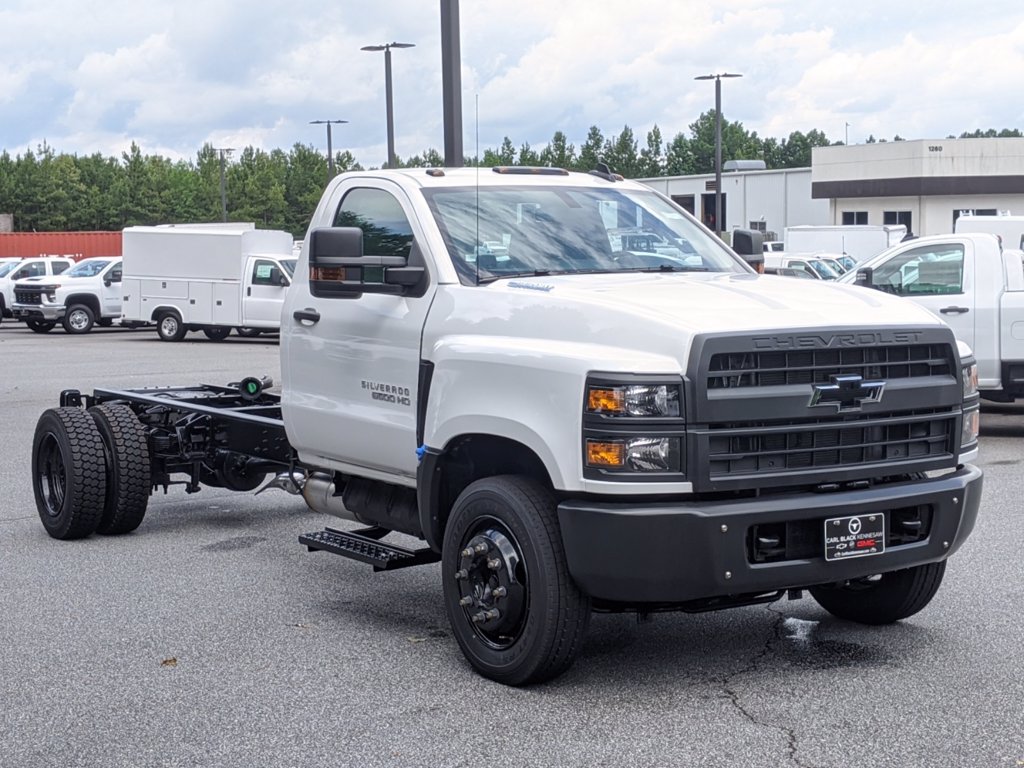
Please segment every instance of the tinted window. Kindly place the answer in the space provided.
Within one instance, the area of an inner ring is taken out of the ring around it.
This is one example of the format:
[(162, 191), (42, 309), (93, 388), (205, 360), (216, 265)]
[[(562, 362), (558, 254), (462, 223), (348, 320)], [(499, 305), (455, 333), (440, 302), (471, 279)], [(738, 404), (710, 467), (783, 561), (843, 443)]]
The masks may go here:
[(71, 266), (68, 262), (56, 261), (52, 265), (52, 274), (61, 274)]
[(280, 286), (280, 278), (281, 274), (277, 264), (272, 261), (266, 260), (258, 260), (254, 263), (252, 281), (252, 285)]
[(335, 216), (334, 227), (357, 227), (362, 229), (364, 238), (363, 247), (364, 255), (409, 257), (413, 236), (411, 226), (398, 200), (391, 194), (382, 190), (356, 188), (346, 194)]

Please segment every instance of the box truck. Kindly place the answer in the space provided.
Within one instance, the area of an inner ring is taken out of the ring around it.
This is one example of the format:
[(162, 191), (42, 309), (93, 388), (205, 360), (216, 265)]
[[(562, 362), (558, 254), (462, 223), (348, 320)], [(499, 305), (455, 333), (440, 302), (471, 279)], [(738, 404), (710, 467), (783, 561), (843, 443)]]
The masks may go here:
[(808, 253), (825, 252), (848, 255), (858, 262), (864, 261), (889, 248), (900, 243), (907, 234), (906, 226), (902, 225), (824, 225), (820, 226), (803, 225), (786, 228), (784, 233), (785, 253)]
[(252, 223), (209, 225), (140, 226), (126, 228), (123, 233), (123, 313), (121, 324), (129, 327), (155, 323), (160, 339), (179, 342), (189, 331), (202, 330), (210, 340), (224, 340), (234, 328), (250, 331), (279, 331), (282, 302), (294, 271), (293, 238), (290, 233), (273, 230), (257, 230)]

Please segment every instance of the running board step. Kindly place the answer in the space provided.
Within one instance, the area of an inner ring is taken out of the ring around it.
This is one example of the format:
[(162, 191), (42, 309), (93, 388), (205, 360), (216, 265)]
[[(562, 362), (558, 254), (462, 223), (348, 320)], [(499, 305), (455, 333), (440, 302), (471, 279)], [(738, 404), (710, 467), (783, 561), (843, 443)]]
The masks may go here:
[(322, 531), (299, 535), (299, 542), (307, 547), (309, 551), (327, 551), (373, 565), (375, 571), (390, 570), (441, 561), (441, 556), (428, 547), (412, 550), (379, 541), (380, 536), (386, 535), (387, 531), (379, 528), (369, 528), (346, 532), (328, 528)]

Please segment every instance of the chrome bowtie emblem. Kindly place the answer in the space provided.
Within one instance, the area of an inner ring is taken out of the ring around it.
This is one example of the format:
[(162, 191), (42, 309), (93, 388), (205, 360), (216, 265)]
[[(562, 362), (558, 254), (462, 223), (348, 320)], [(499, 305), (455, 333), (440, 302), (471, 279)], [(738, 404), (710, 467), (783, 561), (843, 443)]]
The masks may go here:
[(885, 384), (881, 381), (864, 381), (862, 376), (853, 374), (849, 375), (844, 374), (831, 376), (831, 384), (819, 384), (813, 386), (809, 407), (826, 406), (832, 406), (841, 412), (861, 410), (864, 403), (876, 403), (881, 400)]

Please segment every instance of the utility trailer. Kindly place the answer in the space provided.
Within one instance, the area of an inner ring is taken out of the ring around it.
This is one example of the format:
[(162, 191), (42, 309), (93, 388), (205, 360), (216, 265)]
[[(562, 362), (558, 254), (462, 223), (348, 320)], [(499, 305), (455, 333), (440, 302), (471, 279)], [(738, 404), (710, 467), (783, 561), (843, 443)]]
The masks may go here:
[[(162, 487), (166, 494), (171, 485), (183, 485), (186, 493), (197, 493), (203, 485), (244, 492), (258, 489), (273, 472), (274, 478), (263, 488), (279, 488), (294, 494), (302, 494), (309, 468), (302, 465), (287, 438), (278, 394), (267, 391), (274, 383), (268, 378), (247, 377), (234, 384), (130, 389), (96, 389), (91, 396), (72, 389), (61, 392), (59, 408), (47, 410), (39, 420), (33, 444), (32, 462), (36, 493), (43, 524), (51, 535), (63, 539), (81, 538), (92, 533), (119, 534), (131, 532), (143, 522), (150, 493)], [(330, 528), (301, 535), (298, 540), (311, 551), (324, 550), (370, 564), (377, 572), (439, 561), (440, 555), (428, 547), (412, 550), (381, 541), (391, 530), (374, 525), (348, 532)], [(188, 480), (172, 480), (171, 475), (188, 475)]]

